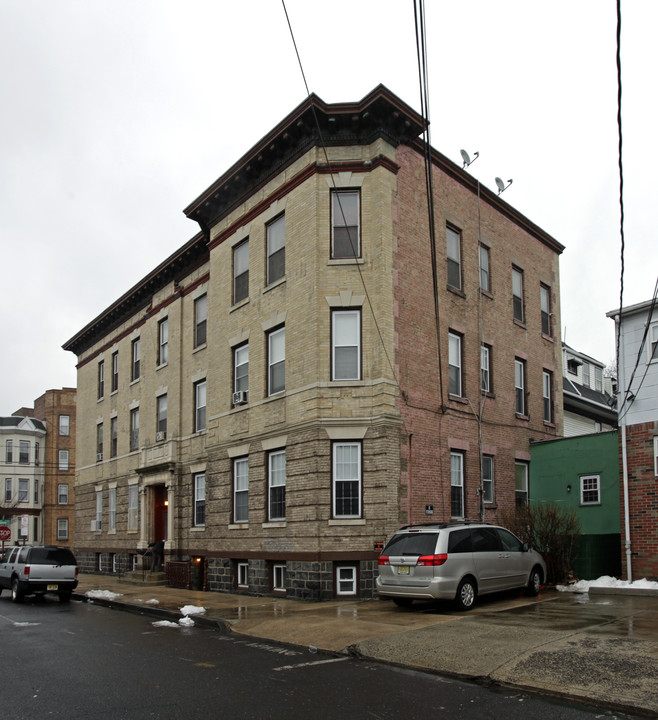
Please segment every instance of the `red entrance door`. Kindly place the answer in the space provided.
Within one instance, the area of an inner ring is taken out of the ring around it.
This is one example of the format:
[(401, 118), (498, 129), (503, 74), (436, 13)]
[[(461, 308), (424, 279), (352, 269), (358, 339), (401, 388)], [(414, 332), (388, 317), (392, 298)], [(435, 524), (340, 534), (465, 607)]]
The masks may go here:
[(151, 542), (156, 542), (162, 540), (167, 540), (167, 491), (165, 485), (157, 485), (153, 487), (153, 503), (154, 515), (153, 520), (154, 536)]

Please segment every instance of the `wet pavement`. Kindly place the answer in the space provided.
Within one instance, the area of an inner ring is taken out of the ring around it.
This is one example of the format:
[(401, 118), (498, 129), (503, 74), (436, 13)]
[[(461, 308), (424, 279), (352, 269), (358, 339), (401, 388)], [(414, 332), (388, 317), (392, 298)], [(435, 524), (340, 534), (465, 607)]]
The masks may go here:
[(439, 674), (550, 694), (658, 718), (658, 591), (635, 594), (570, 594), (548, 590), (535, 599), (514, 593), (478, 599), (478, 605), (469, 613), (459, 613), (446, 603), (415, 603), (411, 609), (400, 609), (388, 600), (345, 600), (316, 603), (274, 598), (183, 590), (161, 586), (134, 585), (112, 576), (80, 575), (78, 597), (95, 588), (121, 594), (109, 602), (99, 599), (93, 602), (118, 605), (130, 610), (172, 618), (181, 617), (180, 608), (188, 604), (206, 608), (204, 616), (194, 616), (195, 622), (247, 636), (353, 655)]

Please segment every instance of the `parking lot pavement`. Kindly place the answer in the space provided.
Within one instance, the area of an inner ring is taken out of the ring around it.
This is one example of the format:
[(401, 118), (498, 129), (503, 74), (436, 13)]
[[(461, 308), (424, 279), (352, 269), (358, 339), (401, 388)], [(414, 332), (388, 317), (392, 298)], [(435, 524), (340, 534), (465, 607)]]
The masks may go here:
[[(470, 613), (457, 612), (448, 603), (414, 603), (411, 609), (402, 609), (385, 600), (306, 602), (274, 598), (131, 585), (111, 576), (80, 575), (79, 595), (96, 588), (121, 594), (112, 600), (140, 612), (152, 612), (154, 607), (180, 617), (180, 608), (190, 604), (205, 607), (204, 621), (243, 635), (355, 655), (416, 669), (568, 697), (634, 712), (658, 716), (658, 598), (655, 594), (635, 595), (570, 595), (550, 590), (533, 599), (516, 593), (481, 598)], [(146, 604), (150, 600), (158, 600), (157, 606)]]

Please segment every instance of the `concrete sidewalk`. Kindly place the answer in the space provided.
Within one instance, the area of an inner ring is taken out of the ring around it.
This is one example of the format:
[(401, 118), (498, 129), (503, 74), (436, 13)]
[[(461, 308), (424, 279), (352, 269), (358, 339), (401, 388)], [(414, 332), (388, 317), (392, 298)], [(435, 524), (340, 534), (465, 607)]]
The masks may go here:
[[(170, 619), (181, 618), (180, 608), (188, 604), (206, 608), (203, 616), (194, 616), (195, 622), (262, 639), (342, 653), (444, 675), (581, 700), (637, 714), (658, 715), (658, 593), (573, 595), (550, 590), (533, 599), (513, 594), (479, 599), (477, 607), (469, 613), (456, 613), (449, 604), (416, 603), (411, 610), (397, 608), (392, 602), (383, 600), (343, 601), (308, 603), (286, 599), (183, 590), (160, 586), (134, 585), (112, 576), (81, 575), (77, 595), (83, 597), (90, 590), (102, 590), (120, 594), (111, 600), (95, 599), (98, 604), (117, 605), (133, 611)], [(155, 598), (157, 605), (147, 603)]]

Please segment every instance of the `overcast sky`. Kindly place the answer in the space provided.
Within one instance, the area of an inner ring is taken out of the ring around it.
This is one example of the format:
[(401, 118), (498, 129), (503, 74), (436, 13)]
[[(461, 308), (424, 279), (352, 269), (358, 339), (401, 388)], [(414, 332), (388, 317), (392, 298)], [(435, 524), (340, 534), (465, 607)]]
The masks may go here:
[[(49, 389), (76, 385), (75, 356), (60, 346), (199, 230), (181, 211), (307, 96), (280, 0), (137, 0), (1, 0), (0, 5), (0, 266), (4, 289), (0, 315), (3, 349), (0, 355), (0, 415), (8, 415)], [(614, 357), (614, 325), (604, 314), (619, 305), (620, 255), (615, 0), (553, 0), (548, 4), (524, 0), (427, 1), (429, 81), (433, 146), (460, 165), (460, 148), (481, 156), (470, 168), (483, 184), (495, 190), (494, 177), (515, 180), (503, 198), (567, 247), (561, 260), (562, 335), (568, 344), (607, 363)], [(310, 89), (326, 102), (358, 101), (381, 82), (417, 110), (420, 109), (412, 0), (334, 0), (330, 5), (304, 0), (285, 1)], [(658, 161), (655, 73), (658, 68), (658, 1), (622, 0), (622, 50), (626, 263), (624, 305), (650, 300), (658, 271), (658, 240), (655, 230), (656, 185), (653, 178)]]

